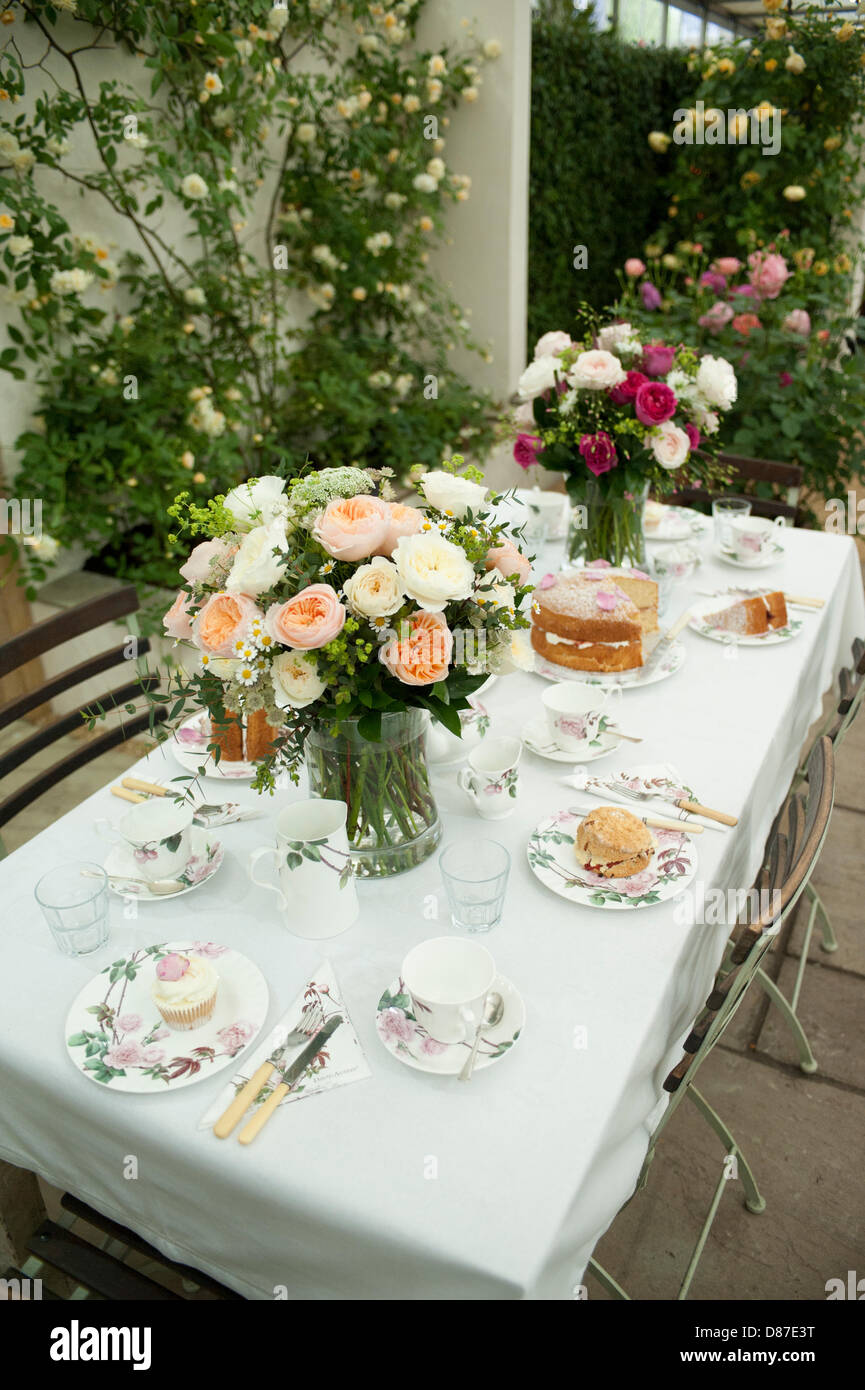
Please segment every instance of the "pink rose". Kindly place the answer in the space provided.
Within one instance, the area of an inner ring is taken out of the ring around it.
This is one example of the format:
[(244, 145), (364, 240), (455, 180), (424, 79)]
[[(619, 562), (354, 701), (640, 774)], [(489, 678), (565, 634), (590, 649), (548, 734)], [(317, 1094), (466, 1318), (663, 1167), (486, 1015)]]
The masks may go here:
[(522, 585), (527, 581), (531, 570), (531, 564), (528, 558), (522, 554), (514, 543), (508, 538), (503, 538), (498, 545), (489, 549), (485, 558), (485, 567), (488, 571), (496, 567), (505, 579), (516, 573)]
[(583, 435), (579, 444), (579, 451), (583, 457), (589, 470), (597, 477), (614, 468), (618, 461), (614, 441), (606, 431), (599, 431), (593, 435)]
[(253, 599), (246, 595), (221, 592), (210, 597), (200, 609), (193, 630), (193, 640), (200, 650), (218, 657), (231, 657), (234, 653), (235, 643), (245, 637), (253, 620), (262, 616)]
[(701, 437), (699, 429), (694, 425), (690, 423), (686, 423), (684, 427), (685, 431), (689, 438), (691, 450), (697, 449), (700, 443)]
[(190, 963), (188, 958), (177, 953), (171, 952), (164, 957), (156, 964), (156, 974), (158, 979), (173, 982), (179, 981), (189, 969)]
[(712, 269), (723, 276), (729, 277), (734, 275), (740, 270), (742, 263), (737, 257), (722, 257), (715, 260), (712, 264)]
[(447, 1051), (447, 1045), (429, 1036), (424, 1038), (419, 1047), (420, 1053), (429, 1056), (437, 1056)]
[(759, 250), (749, 254), (748, 263), (750, 268), (749, 279), (752, 286), (763, 299), (776, 299), (790, 274), (784, 257), (776, 253), (766, 253)]
[(624, 264), (624, 268), (626, 275), (632, 278), (638, 278), (646, 271), (646, 266), (644, 262), (636, 257), (631, 257), (626, 260)]
[(266, 629), (275, 641), (289, 648), (306, 650), (320, 648), (335, 638), (341, 632), (347, 615), (344, 605), (339, 602), (335, 590), (326, 584), (315, 584), (305, 588), (285, 603), (275, 603), (268, 608), (265, 618)]
[(543, 448), (540, 437), (525, 433), (520, 433), (517, 437), (513, 450), (514, 459), (522, 468), (527, 469), (537, 463), (537, 455)]
[(409, 1043), (415, 1035), (416, 1029), (416, 1024), (406, 1016), (402, 1010), (395, 1007), (391, 1007), (383, 1010), (377, 1021), (378, 1030), (385, 1041)]
[(133, 1066), (139, 1066), (143, 1064), (143, 1055), (139, 1044), (134, 1041), (126, 1041), (115, 1045), (107, 1049), (103, 1059), (106, 1066), (110, 1068), (122, 1069)]
[(659, 308), (662, 302), (662, 297), (656, 286), (650, 280), (644, 280), (640, 286), (640, 293), (644, 307), (648, 311), (653, 311)]
[(142, 1051), (142, 1061), (144, 1065), (149, 1066), (156, 1065), (163, 1061), (165, 1054), (164, 1050), (160, 1048), (152, 1046), (147, 1046)]
[(641, 423), (648, 426), (657, 425), (670, 418), (675, 414), (677, 403), (676, 396), (670, 387), (660, 382), (647, 382), (639, 387), (634, 402), (635, 412)]
[(642, 385), (648, 382), (649, 378), (642, 372), (630, 369), (626, 374), (625, 381), (614, 387), (610, 388), (609, 393), (610, 399), (617, 405), (629, 404), (635, 399), (637, 392)]
[(700, 284), (712, 289), (715, 293), (720, 294), (726, 290), (727, 286), (727, 280), (724, 275), (713, 271), (705, 271), (700, 278)]
[(573, 346), (569, 333), (558, 330), (548, 332), (539, 339), (535, 347), (534, 360), (550, 355), (556, 355)]
[(750, 313), (742, 313), (734, 316), (732, 320), (732, 328), (747, 338), (754, 329), (759, 329), (761, 325), (759, 318), (756, 314)]
[(811, 323), (810, 316), (805, 309), (793, 309), (786, 317), (782, 325), (785, 330), (807, 337), (811, 332)]
[(675, 355), (675, 349), (658, 342), (646, 344), (643, 350), (642, 368), (649, 377), (664, 377), (671, 370)]
[(732, 306), (719, 300), (714, 303), (709, 310), (698, 318), (699, 326), (707, 329), (714, 334), (721, 332), (733, 317), (734, 313)]
[(379, 658), (390, 674), (404, 684), (412, 686), (422, 686), (434, 684), (447, 676), (453, 649), (453, 635), (441, 613), (421, 610), (412, 615), (398, 636), (379, 648)]
[(532, 430), (535, 426), (535, 419), (532, 399), (520, 404), (513, 412), (512, 418), (515, 427), (520, 431)]
[(742, 284), (731, 288), (730, 293), (733, 296), (742, 296), (750, 298), (761, 298), (758, 291), (752, 284)]
[(420, 529), (424, 519), (424, 514), (417, 508), (400, 503), (388, 503), (389, 511), (389, 523), (384, 541), (376, 553), (390, 558), (400, 537), (416, 534)]
[(166, 636), (178, 639), (190, 639), (193, 633), (191, 617), (194, 611), (190, 597), (185, 591), (179, 590), (173, 604), (163, 617), (163, 624)]
[(213, 579), (214, 570), (218, 570), (220, 566), (227, 566), (227, 562), (236, 551), (238, 547), (221, 537), (200, 543), (194, 549), (185, 563), (180, 569), (181, 576), (190, 584), (199, 584)]
[(313, 528), (313, 535), (329, 554), (340, 560), (353, 561), (369, 558), (376, 553), (385, 542), (391, 522), (390, 508), (384, 500), (374, 496), (360, 495), (348, 499), (338, 498), (331, 501), (317, 519)]
[(141, 1028), (143, 1020), (140, 1015), (132, 1013), (128, 1013), (119, 1017), (116, 1022), (117, 1029), (125, 1033), (134, 1032)]
[(217, 1034), (218, 1041), (225, 1051), (233, 1055), (241, 1049), (250, 1039), (254, 1031), (252, 1025), (244, 1021), (238, 1021), (233, 1024), (220, 1029)]
[(784, 370), (779, 373), (778, 381), (781, 388), (786, 388), (793, 384), (793, 377), (788, 371)]

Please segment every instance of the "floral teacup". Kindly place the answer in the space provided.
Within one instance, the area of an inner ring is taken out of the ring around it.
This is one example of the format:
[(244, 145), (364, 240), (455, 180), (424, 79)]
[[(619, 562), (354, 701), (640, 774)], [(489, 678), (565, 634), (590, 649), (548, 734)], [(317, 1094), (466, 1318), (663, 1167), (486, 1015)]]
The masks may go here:
[(469, 766), (458, 774), (457, 783), (468, 795), (478, 813), (485, 819), (499, 819), (507, 817), (515, 810), (519, 778), (518, 767), (522, 750), (521, 740), (514, 737), (487, 739), (470, 753), (468, 759)]
[(731, 548), (736, 558), (745, 563), (754, 562), (769, 554), (777, 539), (776, 528), (784, 525), (784, 517), (777, 517), (774, 522), (760, 517), (749, 516), (733, 520), (731, 527)]
[(606, 690), (596, 685), (579, 682), (559, 682), (546, 690), (542, 696), (552, 741), (564, 751), (581, 753), (594, 744), (608, 726), (613, 705), (622, 695), (622, 688), (618, 685)]
[(115, 840), (119, 837), (126, 843), (131, 851), (138, 876), (149, 881), (176, 878), (185, 868), (191, 857), (191, 832), (193, 813), (192, 808), (163, 798), (138, 803), (122, 818), (116, 830), (105, 821), (97, 821), (96, 826), (99, 832)]

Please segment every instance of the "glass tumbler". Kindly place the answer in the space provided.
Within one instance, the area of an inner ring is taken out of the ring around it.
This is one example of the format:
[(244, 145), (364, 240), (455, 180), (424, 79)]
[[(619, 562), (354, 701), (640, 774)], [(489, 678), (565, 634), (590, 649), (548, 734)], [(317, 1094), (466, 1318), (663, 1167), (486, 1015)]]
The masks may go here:
[(473, 933), (487, 932), (501, 921), (510, 866), (510, 854), (500, 843), (487, 839), (470, 839), (448, 845), (440, 854), (439, 861), (451, 910), (452, 922), (455, 928)]
[(714, 521), (714, 537), (716, 546), (723, 551), (731, 551), (733, 544), (733, 535), (732, 524), (735, 520), (751, 515), (751, 502), (748, 498), (730, 496), (717, 498), (712, 502), (712, 513)]
[(104, 869), (95, 863), (78, 862), (54, 867), (39, 880), (34, 892), (57, 945), (66, 955), (73, 957), (87, 955), (97, 950), (107, 942), (109, 933), (108, 920), (108, 879)]

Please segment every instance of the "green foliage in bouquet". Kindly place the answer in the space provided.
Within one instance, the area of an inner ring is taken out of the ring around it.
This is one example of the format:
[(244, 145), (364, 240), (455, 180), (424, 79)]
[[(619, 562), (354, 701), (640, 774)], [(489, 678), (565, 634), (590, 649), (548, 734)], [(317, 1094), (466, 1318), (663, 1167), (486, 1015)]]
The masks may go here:
[[(36, 375), (40, 393), (36, 427), (22, 435), (19, 492), (41, 497), (47, 542), (110, 548), (105, 563), (119, 575), (165, 584), (173, 568), (156, 499), (187, 486), (203, 498), (245, 477), (272, 470), (275, 457), (291, 472), (311, 454), (330, 464), (388, 465), (402, 476), (414, 463), (434, 464), (454, 439), (480, 457), (493, 438), (489, 401), (450, 370), (454, 349), (479, 350), (462, 307), (452, 301), (429, 269), (429, 252), (441, 238), (448, 206), (469, 198), (470, 179), (449, 167), (446, 143), (452, 108), (471, 105), (481, 94), (484, 64), (501, 50), (468, 30), (459, 50), (419, 51), (414, 34), (425, 0), (371, 6), (358, 0), (297, 0), (271, 7), (266, 0), (132, 0), (120, 6), (100, 0), (21, 1), (8, 6), (0, 34), (0, 288), (15, 311), (0, 366), (14, 378)], [(61, 210), (56, 196), (79, 190), (88, 220)], [(124, 250), (96, 228), (122, 226)]]
[[(686, 83), (676, 106), (689, 114), (674, 127), (675, 112), (648, 135), (655, 153), (656, 171), (668, 193), (667, 214), (658, 234), (650, 238), (645, 250), (656, 257), (682, 237), (698, 239), (711, 253), (726, 254), (767, 241), (783, 226), (796, 244), (814, 246), (817, 256), (830, 258), (839, 250), (838, 242), (865, 193), (857, 174), (863, 143), (858, 120), (865, 104), (865, 30), (845, 15), (833, 15), (831, 5), (808, 5), (789, 11), (777, 0), (769, 0), (762, 36), (689, 53), (688, 66), (692, 79), (700, 84), (692, 95)], [(730, 113), (746, 113), (736, 130)], [(760, 107), (765, 114), (759, 130), (753, 124)]]
[[(793, 249), (784, 237), (751, 254), (747, 262), (729, 256), (710, 262), (705, 253), (681, 247), (641, 277), (628, 280), (616, 311), (646, 332), (662, 334), (667, 341), (686, 343), (699, 351), (721, 354), (734, 365), (739, 394), (723, 423), (723, 447), (727, 452), (799, 464), (818, 511), (803, 509), (813, 524), (823, 524), (824, 514), (818, 499), (844, 495), (851, 481), (865, 477), (865, 448), (860, 427), (865, 416), (865, 355), (849, 351), (855, 321), (845, 309), (850, 297), (851, 261), (842, 251), (831, 262), (814, 260), (812, 247)], [(762, 483), (758, 489), (768, 497), (772, 486)]]
[[(572, 324), (583, 300), (600, 309), (613, 301), (616, 293), (615, 267), (661, 222), (668, 201), (658, 179), (657, 157), (646, 147), (646, 132), (666, 123), (683, 95), (691, 93), (697, 82), (688, 72), (684, 51), (641, 47), (623, 42), (612, 32), (597, 32), (590, 11), (542, 0), (534, 15), (532, 34), (532, 85), (529, 254), (529, 338), (532, 342), (551, 326), (565, 328)], [(585, 245), (588, 267), (575, 267), (575, 247)]]

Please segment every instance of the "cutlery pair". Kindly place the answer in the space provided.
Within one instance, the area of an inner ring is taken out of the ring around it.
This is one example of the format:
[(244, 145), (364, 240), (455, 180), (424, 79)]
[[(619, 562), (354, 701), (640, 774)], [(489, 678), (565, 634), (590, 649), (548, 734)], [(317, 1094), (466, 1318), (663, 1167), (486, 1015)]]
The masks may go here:
[[(238, 1135), (239, 1144), (246, 1145), (251, 1143), (298, 1080), (344, 1020), (338, 1014), (324, 1023), (324, 1015), (319, 1005), (314, 1005), (303, 1012), (297, 1025), (288, 1034), (284, 1042), (259, 1067), (214, 1125), (213, 1132), (218, 1138), (227, 1138), (232, 1132), (261, 1090), (271, 1079), (275, 1070), (282, 1078), (266, 1101), (258, 1108)], [(286, 1054), (308, 1039), (289, 1067), (284, 1069)]]

